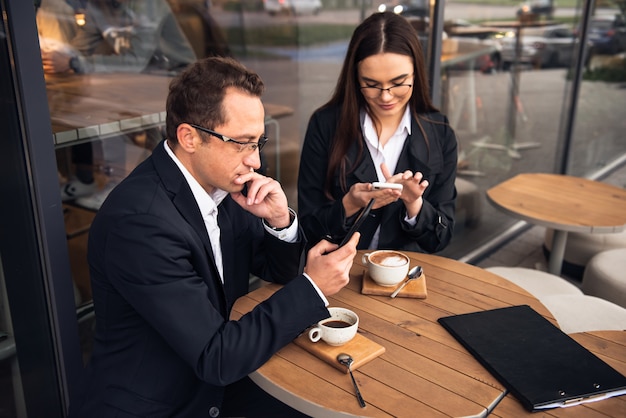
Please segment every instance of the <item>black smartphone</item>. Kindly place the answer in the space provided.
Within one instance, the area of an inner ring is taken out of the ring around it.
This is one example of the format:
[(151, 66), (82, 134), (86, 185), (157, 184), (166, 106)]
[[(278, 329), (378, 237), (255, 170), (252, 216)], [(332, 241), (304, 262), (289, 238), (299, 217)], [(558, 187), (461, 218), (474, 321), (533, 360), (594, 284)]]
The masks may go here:
[(351, 239), (352, 235), (356, 232), (367, 218), (373, 206), (375, 199), (371, 199), (364, 209), (360, 213), (350, 229), (339, 245), (340, 247), (347, 243)]

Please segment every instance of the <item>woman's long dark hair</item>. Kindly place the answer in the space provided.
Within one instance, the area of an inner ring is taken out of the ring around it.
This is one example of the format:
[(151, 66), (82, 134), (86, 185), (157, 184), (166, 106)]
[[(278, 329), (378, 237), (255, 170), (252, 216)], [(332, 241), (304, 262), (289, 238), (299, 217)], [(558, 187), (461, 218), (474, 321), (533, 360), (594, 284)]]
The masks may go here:
[(373, 13), (354, 30), (332, 98), (322, 108), (330, 106), (340, 106), (340, 115), (336, 132), (332, 142), (326, 175), (325, 190), (327, 195), (331, 200), (332, 182), (335, 173), (339, 168), (341, 187), (346, 191), (346, 174), (354, 167), (347, 167), (346, 154), (351, 145), (356, 141), (359, 146), (359, 156), (363, 151), (363, 144), (359, 113), (361, 108), (367, 108), (367, 104), (361, 92), (358, 80), (358, 63), (370, 56), (382, 53), (394, 53), (411, 57), (414, 68), (414, 82), (409, 104), (417, 121), (417, 115), (437, 110), (431, 102), (422, 47), (416, 31), (406, 18), (391, 12)]

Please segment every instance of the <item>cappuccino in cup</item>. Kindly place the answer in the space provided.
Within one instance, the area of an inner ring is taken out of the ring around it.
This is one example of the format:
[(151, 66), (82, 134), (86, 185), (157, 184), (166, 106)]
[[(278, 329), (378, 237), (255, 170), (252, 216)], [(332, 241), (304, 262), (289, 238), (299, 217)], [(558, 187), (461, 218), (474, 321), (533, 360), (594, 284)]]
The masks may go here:
[(398, 251), (390, 250), (379, 250), (374, 252), (363, 254), (363, 262), (367, 265), (370, 278), (379, 285), (384, 286), (394, 286), (404, 280), (408, 272), (410, 261), (406, 255)]

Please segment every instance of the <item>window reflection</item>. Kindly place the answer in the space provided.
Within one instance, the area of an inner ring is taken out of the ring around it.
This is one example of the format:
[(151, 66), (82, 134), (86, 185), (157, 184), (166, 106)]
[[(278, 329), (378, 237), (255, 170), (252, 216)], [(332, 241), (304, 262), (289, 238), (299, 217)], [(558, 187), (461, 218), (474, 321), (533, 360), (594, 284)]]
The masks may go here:
[[(60, 178), (60, 193), (66, 193), (66, 227), (73, 274), (78, 293), (77, 303), (84, 304), (90, 300), (86, 245), (90, 221), (109, 190), (150, 153), (155, 144), (162, 138), (163, 113), (169, 77), (190, 60), (211, 55), (232, 55), (262, 75), (267, 87), (265, 97), (268, 135), (273, 141), (263, 150), (266, 173), (280, 179), (293, 208), (297, 207), (296, 184), (301, 143), (310, 114), (330, 97), (353, 28), (383, 2), (323, 2), (319, 11), (294, 14), (273, 13), (264, 2), (185, 0), (151, 1), (43, 0), (37, 16), (47, 86)], [(566, 93), (572, 81), (569, 76), (577, 40), (574, 31), (581, 14), (579, 9), (558, 6), (553, 13), (562, 23), (552, 37), (545, 30), (556, 26), (543, 14), (533, 22), (537, 30), (520, 32), (520, 56), (516, 56), (516, 32), (522, 19), (517, 14), (518, 4), (503, 1), (502, 7), (446, 5), (441, 67), (443, 107), (457, 133), (460, 148), (456, 235), (444, 255), (459, 259), (499, 234), (515, 221), (491, 208), (483, 196), (486, 189), (520, 172), (553, 172), (558, 154)], [(572, 174), (584, 176), (622, 156), (625, 149), (623, 111), (626, 93), (610, 81), (583, 81), (575, 131)], [(546, 61), (524, 60), (527, 47), (544, 53), (559, 40), (564, 55), (547, 55)], [(430, 36), (428, 14), (408, 16), (427, 46)], [(594, 51), (588, 58), (590, 72), (609, 61), (607, 54)], [(61, 189), (77, 180), (92, 188)], [(159, 33), (155, 22), (168, 22)], [(618, 14), (618, 9), (609, 9), (608, 14)], [(84, 17), (85, 25), (76, 24)], [(63, 55), (71, 59), (55, 59)]]
[[(181, 15), (176, 15), (166, 0), (42, 0), (37, 10), (38, 31), (56, 151), (60, 192), (62, 198), (68, 248), (83, 350), (86, 358), (90, 350), (93, 315), (87, 258), (87, 243), (90, 223), (109, 192), (135, 167), (148, 156), (151, 150), (162, 137), (165, 101), (169, 81), (174, 74), (196, 59), (198, 55), (221, 54), (228, 52), (223, 41), (211, 41), (209, 26), (212, 21), (204, 2), (170, 2)], [(183, 31), (182, 25), (190, 29)]]

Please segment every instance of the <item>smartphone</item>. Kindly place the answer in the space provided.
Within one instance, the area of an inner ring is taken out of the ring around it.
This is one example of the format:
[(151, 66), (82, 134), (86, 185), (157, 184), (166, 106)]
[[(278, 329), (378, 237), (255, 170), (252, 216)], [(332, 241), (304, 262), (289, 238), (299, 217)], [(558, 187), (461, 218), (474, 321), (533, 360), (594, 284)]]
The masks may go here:
[(356, 232), (367, 218), (373, 206), (375, 199), (371, 199), (364, 209), (360, 212), (357, 218), (348, 232), (339, 245), (340, 247), (347, 243), (351, 239), (352, 235)]
[(373, 182), (372, 185), (375, 190), (388, 189), (393, 189), (402, 191), (404, 185), (400, 184), (393, 183), (377, 182)]

